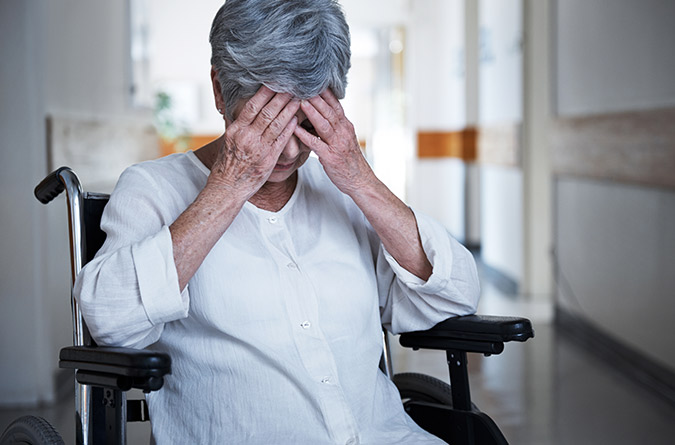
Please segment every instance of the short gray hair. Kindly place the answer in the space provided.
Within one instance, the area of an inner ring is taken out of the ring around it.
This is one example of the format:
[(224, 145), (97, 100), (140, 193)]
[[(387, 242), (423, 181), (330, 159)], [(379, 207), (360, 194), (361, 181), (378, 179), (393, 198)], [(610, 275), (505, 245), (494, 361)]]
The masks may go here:
[(347, 81), (346, 77), (350, 66), (350, 39), (348, 26), (337, 0), (227, 0), (215, 16), (210, 34), (212, 52), (211, 63), (217, 74), (225, 101), (227, 115), (231, 120), (233, 110), (237, 103), (254, 95), (262, 84), (277, 92), (288, 92), (301, 99), (313, 97), (329, 86), (338, 98), (344, 98)]

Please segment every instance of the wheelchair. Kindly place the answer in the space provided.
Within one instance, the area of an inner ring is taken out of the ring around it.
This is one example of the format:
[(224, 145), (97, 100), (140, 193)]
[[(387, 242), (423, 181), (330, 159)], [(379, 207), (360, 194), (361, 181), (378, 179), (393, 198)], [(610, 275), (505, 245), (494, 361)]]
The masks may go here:
[[(447, 319), (428, 330), (401, 334), (398, 339), (401, 345), (415, 350), (424, 349), (445, 350), (449, 367), (450, 384), (430, 376), (414, 373), (393, 374), (387, 333), (383, 331), (383, 353), (380, 368), (393, 381), (399, 390), (405, 410), (417, 424), (429, 432), (454, 445), (484, 445), (508, 443), (494, 421), (471, 402), (467, 365), (467, 353), (481, 353), (487, 356), (501, 353), (506, 342), (515, 341), (524, 342), (535, 335), (530, 321), (524, 318), (472, 315)], [(126, 422), (150, 420), (145, 399), (127, 400), (126, 393), (133, 388), (148, 392), (160, 390), (165, 375), (171, 372), (171, 359), (167, 354), (127, 348), (97, 346), (90, 335), (76, 301), (71, 297), (75, 345), (61, 349), (59, 367), (73, 370), (75, 374), (75, 413), (77, 445), (126, 444)], [(71, 269), (73, 283), (81, 268), (94, 256), (105, 240), (106, 235), (100, 228), (100, 219), (109, 196), (99, 193), (83, 192), (79, 179), (69, 167), (62, 167), (49, 174), (35, 189), (35, 197), (45, 205), (65, 190), (69, 221)], [(12, 444), (49, 445), (63, 444), (62, 438), (45, 419), (34, 416), (24, 416), (11, 423), (0, 438), (0, 445)]]

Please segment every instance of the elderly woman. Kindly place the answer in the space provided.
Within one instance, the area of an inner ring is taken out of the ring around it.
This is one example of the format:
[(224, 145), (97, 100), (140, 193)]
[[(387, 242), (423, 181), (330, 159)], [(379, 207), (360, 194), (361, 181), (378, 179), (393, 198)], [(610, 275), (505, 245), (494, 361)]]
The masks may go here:
[(381, 323), (394, 332), (425, 329), (448, 317), (474, 312), (479, 294), (475, 265), (470, 254), (439, 224), (404, 205), (375, 176), (361, 153), (353, 128), (337, 99), (344, 96), (350, 54), (348, 27), (336, 0), (228, 0), (215, 17), (210, 36), (212, 47), (212, 81), (216, 107), (224, 116), (225, 132), (219, 139), (193, 152), (174, 155), (130, 167), (121, 176), (103, 216), (102, 227), (108, 235), (104, 247), (79, 276), (75, 290), (92, 335), (100, 343), (168, 351), (173, 360), (173, 371), (162, 390), (148, 396), (156, 443), (315, 444), (427, 444), (443, 442), (419, 429), (404, 412), (395, 385), (377, 368), (382, 351)]

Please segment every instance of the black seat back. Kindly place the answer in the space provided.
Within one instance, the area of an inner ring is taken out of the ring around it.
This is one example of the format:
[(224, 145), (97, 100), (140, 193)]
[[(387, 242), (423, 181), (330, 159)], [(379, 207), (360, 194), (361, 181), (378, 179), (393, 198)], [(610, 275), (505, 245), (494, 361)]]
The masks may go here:
[(100, 227), (101, 218), (106, 204), (108, 203), (109, 198), (108, 194), (84, 192), (83, 197), (82, 208), (83, 234), (83, 238), (85, 245), (85, 250), (82, 261), (83, 265), (89, 262), (95, 255), (102, 246), (106, 238), (106, 234)]

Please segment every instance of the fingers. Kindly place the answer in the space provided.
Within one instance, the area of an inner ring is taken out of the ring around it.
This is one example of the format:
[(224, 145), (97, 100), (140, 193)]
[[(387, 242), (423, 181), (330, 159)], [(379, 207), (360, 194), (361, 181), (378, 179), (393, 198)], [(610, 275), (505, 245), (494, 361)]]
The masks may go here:
[(275, 140), (276, 148), (280, 153), (288, 143), (290, 139), (298, 127), (298, 119), (294, 114), (291, 120), (282, 131)]
[[(280, 115), (280, 114), (291, 101), (293, 97), (287, 93), (276, 93), (265, 106), (261, 109), (251, 125), (253, 129), (262, 134), (266, 132), (271, 123), (275, 121)], [(286, 121), (281, 126), (278, 122), (272, 130), (279, 134), (290, 120), (295, 111), (290, 115), (286, 114), (281, 118), (286, 117)]]
[[(327, 141), (332, 140), (335, 130), (338, 126), (339, 122), (331, 123), (323, 113), (329, 114), (328, 108), (330, 108), (327, 103), (318, 96), (301, 102), (301, 108), (313, 126), (318, 135), (321, 138)], [(324, 113), (320, 112), (323, 108)], [(330, 116), (334, 118), (334, 114)]]
[(301, 104), (301, 108), (308, 118), (316, 130), (320, 137), (326, 141), (332, 141), (342, 127), (349, 127), (344, 111), (339, 101), (330, 88), (327, 88), (317, 96), (311, 98)]
[(323, 116), (327, 120), (333, 125), (337, 124), (345, 117), (343, 108), (338, 100), (329, 88), (326, 88), (323, 92), (309, 100), (312, 104)]
[(273, 143), (285, 130), (300, 107), (299, 101), (290, 94), (286, 93), (277, 93), (263, 85), (252, 98), (247, 101), (235, 121), (240, 128), (245, 127), (249, 127), (262, 138), (266, 142)]
[(328, 148), (328, 145), (322, 141), (321, 137), (312, 134), (302, 127), (298, 125), (295, 129), (294, 133), (302, 143), (318, 154), (319, 154), (324, 150)]
[(260, 112), (277, 93), (276, 93), (267, 87), (263, 85), (246, 103), (236, 119), (236, 121), (246, 126), (251, 125)]
[(330, 106), (340, 114), (344, 115), (344, 111), (339, 101), (330, 88), (326, 88), (320, 95), (329, 106)]
[(292, 120), (295, 116), (300, 107), (300, 101), (296, 99), (289, 100), (268, 124), (265, 118), (261, 120), (261, 116), (266, 112), (269, 106), (272, 109), (268, 112), (273, 114), (276, 110), (276, 106), (272, 107), (272, 102), (276, 99), (275, 97), (261, 112), (259, 116), (254, 123), (254, 128), (258, 123), (258, 119), (260, 119), (260, 126), (267, 124), (267, 125), (262, 132), (262, 139), (268, 142), (273, 142), (279, 138), (281, 138), (281, 136)]

